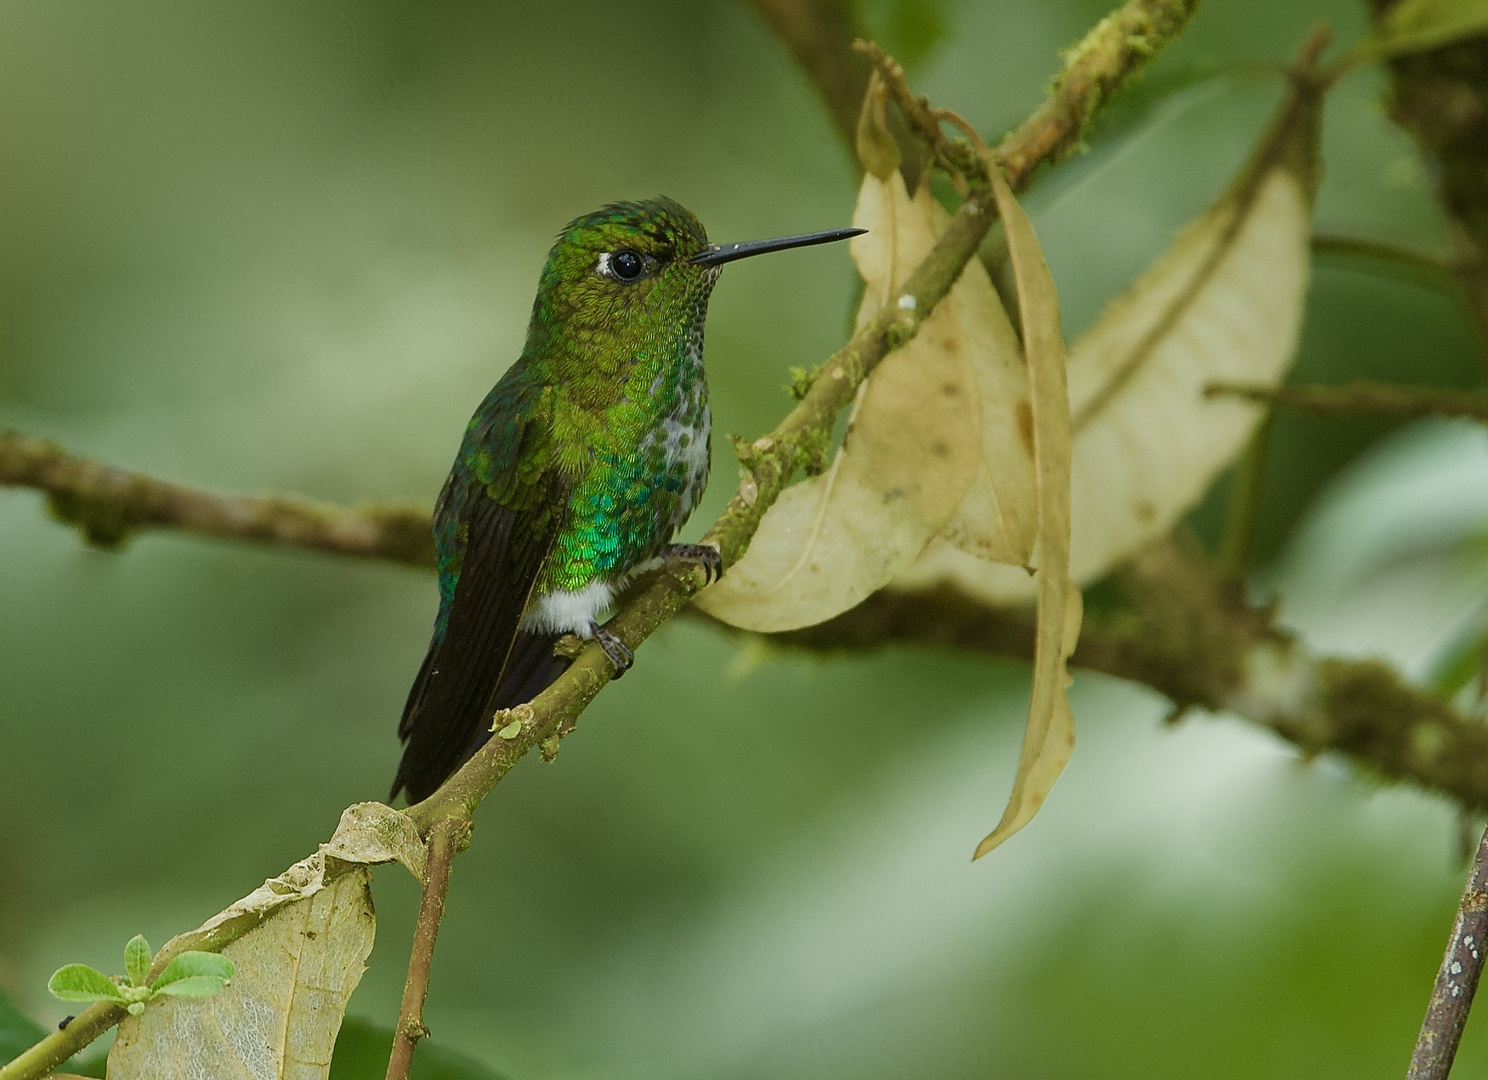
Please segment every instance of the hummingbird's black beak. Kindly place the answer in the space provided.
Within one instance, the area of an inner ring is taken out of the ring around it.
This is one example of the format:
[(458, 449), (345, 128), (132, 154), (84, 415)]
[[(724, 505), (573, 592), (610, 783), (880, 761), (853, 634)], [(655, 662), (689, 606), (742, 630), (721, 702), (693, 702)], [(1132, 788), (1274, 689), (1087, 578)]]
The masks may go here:
[(849, 238), (869, 231), (861, 228), (845, 228), (758, 241), (724, 245), (712, 245), (689, 260), (693, 266), (710, 267), (759, 254), (793, 248), (823, 244)]

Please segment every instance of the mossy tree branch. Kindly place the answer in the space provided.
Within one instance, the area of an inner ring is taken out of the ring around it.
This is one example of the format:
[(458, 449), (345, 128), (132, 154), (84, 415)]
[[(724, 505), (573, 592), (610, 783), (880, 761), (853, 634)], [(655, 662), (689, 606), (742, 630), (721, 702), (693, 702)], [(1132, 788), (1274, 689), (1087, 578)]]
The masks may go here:
[(10, 431), (0, 432), (0, 486), (30, 487), (46, 493), (50, 509), (59, 520), (77, 527), (90, 544), (116, 548), (139, 528), (166, 527), (213, 538), (243, 540), (313, 549), (341, 555), (395, 561), (433, 568), (434, 548), (428, 511), (396, 506), (354, 509), (280, 496), (250, 496), (220, 493), (174, 483), (71, 454), (53, 442)]

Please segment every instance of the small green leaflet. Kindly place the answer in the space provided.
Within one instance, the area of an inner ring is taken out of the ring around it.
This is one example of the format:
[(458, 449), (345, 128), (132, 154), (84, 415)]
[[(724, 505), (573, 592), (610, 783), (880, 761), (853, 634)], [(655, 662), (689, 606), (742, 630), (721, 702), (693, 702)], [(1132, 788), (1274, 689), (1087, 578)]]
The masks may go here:
[(127, 975), (118, 982), (87, 965), (69, 964), (55, 972), (48, 983), (48, 990), (60, 1000), (77, 1003), (107, 1001), (125, 1007), (131, 1015), (140, 1015), (148, 1001), (158, 996), (203, 997), (218, 993), (226, 986), (234, 973), (233, 963), (222, 955), (197, 951), (184, 952), (173, 958), (153, 983), (147, 983), (153, 957), (149, 944), (141, 935), (136, 935), (125, 946), (124, 958)]

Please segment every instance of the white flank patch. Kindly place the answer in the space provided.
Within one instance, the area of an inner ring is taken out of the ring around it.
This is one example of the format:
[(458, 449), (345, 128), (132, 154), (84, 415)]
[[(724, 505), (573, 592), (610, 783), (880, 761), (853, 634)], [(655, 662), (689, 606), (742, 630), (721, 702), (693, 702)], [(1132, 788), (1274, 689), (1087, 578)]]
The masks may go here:
[(594, 581), (582, 589), (574, 591), (558, 590), (535, 599), (524, 615), (521, 625), (523, 630), (552, 633), (573, 632), (586, 639), (590, 636), (590, 624), (611, 605), (614, 594), (613, 585), (600, 581)]

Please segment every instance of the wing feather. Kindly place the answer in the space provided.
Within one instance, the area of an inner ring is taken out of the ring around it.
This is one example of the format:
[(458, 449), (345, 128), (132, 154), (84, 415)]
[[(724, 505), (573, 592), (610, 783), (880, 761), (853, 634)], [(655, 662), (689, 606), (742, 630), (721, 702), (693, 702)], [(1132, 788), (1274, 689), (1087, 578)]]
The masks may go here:
[(407, 744), (394, 782), (393, 795), (404, 788), (413, 802), (433, 792), (484, 740), (490, 722), (493, 698), (500, 686), (524, 610), (561, 525), (566, 489), (556, 471), (547, 466), (547, 432), (535, 409), (539, 389), (508, 377), (493, 390), (471, 424), (435, 513), (443, 593), (435, 635), (410, 693), (398, 731)]

